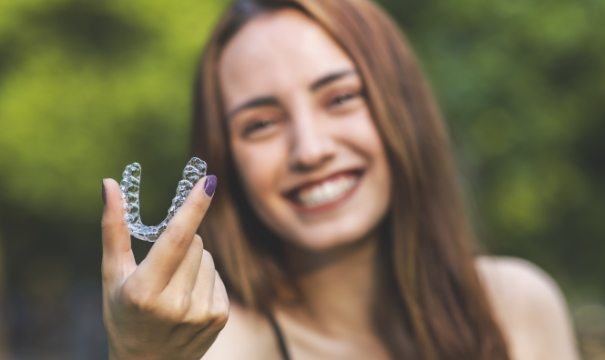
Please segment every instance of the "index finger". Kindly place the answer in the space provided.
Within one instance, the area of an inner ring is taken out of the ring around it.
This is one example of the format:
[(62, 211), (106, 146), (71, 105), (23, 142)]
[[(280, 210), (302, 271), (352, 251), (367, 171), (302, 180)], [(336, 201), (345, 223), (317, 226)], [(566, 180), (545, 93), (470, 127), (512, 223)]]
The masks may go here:
[(213, 175), (209, 175), (202, 179), (193, 187), (182, 206), (168, 224), (167, 228), (152, 247), (147, 256), (141, 263), (138, 270), (144, 274), (151, 270), (154, 274), (152, 283), (148, 285), (158, 290), (162, 290), (169, 282), (185, 255), (201, 222), (205, 215), (209, 206), (217, 184), (217, 178)]

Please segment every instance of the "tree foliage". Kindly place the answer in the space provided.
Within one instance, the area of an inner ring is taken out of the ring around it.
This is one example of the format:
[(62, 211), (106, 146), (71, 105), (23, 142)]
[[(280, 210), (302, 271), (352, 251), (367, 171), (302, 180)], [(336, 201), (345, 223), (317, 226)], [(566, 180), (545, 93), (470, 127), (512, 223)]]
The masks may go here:
[[(31, 264), (44, 260), (72, 275), (69, 281), (98, 281), (100, 181), (104, 176), (118, 178), (125, 164), (139, 160), (145, 172), (142, 194), (143, 216), (150, 223), (163, 217), (188, 152), (193, 76), (203, 42), (226, 3), (222, 1), (114, 1), (26, 0), (0, 2), (0, 227), (3, 237), (9, 291), (22, 291), (41, 271)], [(482, 243), (493, 253), (517, 255), (534, 261), (555, 276), (570, 298), (590, 297), (602, 301), (605, 294), (605, 226), (605, 155), (605, 33), (599, 26), (605, 16), (605, 0), (531, 2), (516, 0), (493, 2), (476, 0), (444, 1), (407, 1), (383, 0), (379, 2), (394, 16), (407, 34), (435, 90), (452, 133), (460, 167)]]

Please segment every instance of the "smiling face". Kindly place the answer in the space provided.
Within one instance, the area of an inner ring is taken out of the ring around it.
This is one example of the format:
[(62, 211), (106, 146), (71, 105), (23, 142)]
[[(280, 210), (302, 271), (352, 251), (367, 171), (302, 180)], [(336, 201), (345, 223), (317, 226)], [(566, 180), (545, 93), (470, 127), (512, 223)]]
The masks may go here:
[(296, 10), (280, 10), (256, 17), (239, 31), (223, 50), (219, 66), (219, 75), (230, 135), (230, 147), (248, 199), (256, 214), (272, 231), (285, 240), (311, 250), (323, 250), (360, 240), (370, 232), (385, 215), (389, 206), (391, 177), (383, 146), (365, 101), (362, 81), (351, 59), (325, 31), (309, 18)]

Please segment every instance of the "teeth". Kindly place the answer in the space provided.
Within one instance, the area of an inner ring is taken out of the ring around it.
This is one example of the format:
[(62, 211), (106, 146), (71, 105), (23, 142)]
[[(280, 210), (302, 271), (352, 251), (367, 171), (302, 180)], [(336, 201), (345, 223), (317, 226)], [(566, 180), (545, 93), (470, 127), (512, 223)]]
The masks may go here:
[(315, 186), (308, 188), (297, 193), (296, 198), (300, 204), (309, 207), (317, 206), (334, 200), (338, 198), (355, 186), (357, 178), (353, 176), (346, 176), (333, 180), (327, 181)]

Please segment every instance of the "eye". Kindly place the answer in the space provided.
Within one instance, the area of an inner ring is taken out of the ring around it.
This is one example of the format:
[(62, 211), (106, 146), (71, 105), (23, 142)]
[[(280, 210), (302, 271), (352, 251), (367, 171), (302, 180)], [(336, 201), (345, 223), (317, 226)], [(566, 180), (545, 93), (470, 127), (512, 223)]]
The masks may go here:
[(251, 121), (250, 123), (245, 126), (242, 133), (244, 136), (248, 136), (261, 131), (269, 127), (277, 122), (277, 119), (273, 118), (268, 118), (266, 119), (260, 119)]
[(340, 94), (336, 96), (331, 99), (330, 100), (328, 104), (329, 107), (336, 107), (340, 106), (361, 95), (361, 91), (356, 91), (358, 92), (351, 92)]

